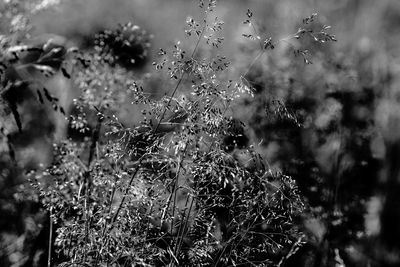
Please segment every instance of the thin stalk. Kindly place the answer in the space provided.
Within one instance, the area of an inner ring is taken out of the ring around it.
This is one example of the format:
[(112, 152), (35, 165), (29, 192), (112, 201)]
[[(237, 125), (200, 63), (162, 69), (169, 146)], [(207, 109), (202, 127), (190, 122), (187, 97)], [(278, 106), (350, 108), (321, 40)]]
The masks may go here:
[[(111, 193), (108, 205), (108, 209), (107, 213), (109, 217), (111, 215), (112, 203), (115, 195), (116, 187), (115, 185), (114, 185)], [(99, 257), (103, 249), (107, 244), (108, 240), (106, 239), (104, 243), (102, 243), (96, 258), (96, 263), (98, 263)], [(104, 223), (103, 228), (101, 236), (102, 236), (102, 239), (104, 239), (107, 227), (107, 223), (108, 219), (104, 221)], [(115, 181), (116, 184), (118, 180), (118, 176), (117, 179)]]
[(340, 140), (339, 142), (339, 146), (336, 157), (335, 162), (335, 185), (333, 201), (333, 210), (334, 212), (337, 208), (338, 204), (338, 198), (340, 185), (341, 181), (341, 177), (340, 162), (342, 154), (343, 140), (344, 139), (343, 136), (342, 125), (339, 125), (339, 136)]
[[(137, 174), (138, 174), (145, 155), (143, 155), (138, 161), (138, 163), (131, 177), (127, 187), (126, 188), (120, 203), (119, 204), (117, 209), (111, 221), (110, 231), (114, 228), (114, 224), (125, 202), (129, 189), (131, 186)], [(184, 72), (183, 72), (180, 77), (170, 96), (169, 100), (166, 105), (160, 118), (153, 132), (157, 132), (158, 129), (166, 113), (166, 112), (171, 104), (172, 100), (176, 93), (179, 87), (183, 80), (186, 73)], [(206, 22), (194, 48), (192, 52), (191, 57), (192, 58), (197, 50), (201, 40), (201, 36), (203, 35), (205, 30), (207, 26)], [(107, 242), (108, 238), (106, 238), (105, 243)]]
[(49, 217), (50, 221), (49, 239), (48, 252), (47, 267), (51, 267), (52, 252), (52, 248), (53, 232), (53, 224), (52, 213), (53, 207), (50, 207), (50, 215)]
[(260, 36), (259, 37), (258, 32), (255, 27), (253, 23), (251, 21), (250, 24), (251, 25), (256, 36), (257, 41), (258, 40), (261, 50), (263, 50), (263, 45), (260, 39), (259, 40)]
[(264, 48), (263, 50), (259, 51), (259, 53), (257, 55), (250, 64), (247, 69), (245, 73), (239, 77), (245, 77), (251, 69), (253, 66), (265, 52)]
[[(89, 237), (90, 219), (88, 215), (89, 211), (89, 202), (90, 192), (92, 184), (91, 177), (91, 171), (90, 166), (92, 162), (94, 155), (96, 151), (97, 144), (100, 136), (100, 132), (102, 123), (102, 119), (99, 115), (98, 118), (97, 123), (92, 135), (92, 141), (89, 150), (89, 154), (87, 164), (87, 170), (84, 174), (84, 179), (83, 183), (84, 183), (86, 188), (85, 192), (84, 209), (85, 231), (85, 243), (88, 244), (89, 242)], [(84, 262), (85, 262), (87, 253), (85, 253)]]
[[(171, 103), (173, 98), (175, 95), (179, 87), (182, 82), (184, 77), (187, 73), (186, 72), (182, 72), (180, 77), (170, 96), (166, 106), (154, 131), (156, 133), (162, 121), (163, 120), (167, 110)], [(195, 46), (191, 54), (191, 57), (189, 58), (193, 58), (194, 55), (197, 50), (201, 40), (201, 36), (203, 35), (205, 30), (207, 26), (207, 24), (205, 24), (199, 36)]]
[(159, 121), (158, 122), (155, 128), (154, 132), (158, 132), (157, 131), (162, 121), (163, 120), (167, 110), (171, 103), (173, 98), (177, 91), (179, 87), (183, 80), (183, 79), (186, 74), (186, 72), (182, 72), (180, 77), (175, 87), (172, 92), (171, 96), (170, 96), (166, 106), (164, 109)]
[[(146, 223), (145, 239), (146, 240), (147, 240), (148, 234), (150, 227), (150, 225), (149, 220), (150, 222), (149, 218)], [(151, 215), (153, 211), (153, 204), (152, 202), (149, 213)], [(143, 254), (144, 252), (145, 246), (143, 246)], [(162, 222), (161, 220), (161, 224), (162, 226)]]
[[(162, 224), (165, 217), (170, 204), (171, 203), (172, 195), (175, 194), (173, 208), (173, 213), (174, 215), (175, 203), (176, 193), (177, 189), (177, 185), (180, 171), (182, 162), (187, 149), (187, 142), (184, 150), (183, 155), (183, 156), (179, 162), (177, 173), (175, 177), (175, 182), (171, 193), (167, 201), (167, 204), (165, 208), (161, 217), (161, 222)], [(184, 78), (184, 76), (188, 73), (184, 72), (183, 72), (172, 92), (160, 118), (154, 131), (156, 133), (163, 120), (167, 110), (171, 103), (171, 102)], [(198, 37), (197, 41), (193, 50), (191, 54), (190, 58), (193, 58), (198, 48), (203, 35), (206, 29), (208, 24), (205, 22), (203, 27), (201, 32)], [(143, 160), (140, 160), (137, 166), (139, 167), (142, 161)], [(206, 21), (207, 17), (206, 13), (204, 20), (205, 21)]]
[[(187, 142), (185, 148), (183, 152), (183, 157), (181, 157), (179, 161), (178, 166), (177, 172), (174, 179), (175, 179), (173, 186), (173, 187), (169, 196), (165, 207), (164, 208), (161, 218), (161, 223), (164, 221), (167, 211), (169, 208), (172, 198), (172, 197), (175, 193), (176, 196), (176, 192), (178, 183), (178, 179), (182, 165), (182, 162), (184, 157), (186, 153), (187, 147)], [(174, 203), (173, 207), (173, 211), (172, 218), (174, 214), (175, 205)], [(175, 201), (173, 202), (175, 203)]]
[(122, 198), (117, 210), (114, 215), (111, 222), (111, 229), (109, 230), (112, 230), (117, 217), (119, 214), (120, 210), (121, 210), (124, 203), (130, 187), (131, 187), (132, 184), (134, 179), (139, 171), (141, 164), (144, 158), (144, 154), (140, 159), (138, 164), (133, 173), (127, 187), (126, 186), (125, 191)]
[[(190, 214), (192, 210), (194, 201), (193, 197), (192, 197), (190, 206), (188, 212), (187, 210), (187, 215), (185, 215), (186, 219), (185, 218), (184, 223), (183, 228), (182, 226), (180, 230), (181, 234), (180, 239), (178, 239), (178, 244), (177, 242), (176, 248), (174, 251), (177, 256), (182, 246), (185, 234), (185, 229), (187, 229), (188, 221), (189, 223)], [(189, 194), (187, 200), (187, 202), (189, 198), (190, 196)], [(185, 208), (185, 212), (186, 214), (186, 210)], [(186, 205), (185, 205), (186, 207), (188, 206)]]
[(172, 195), (174, 195), (174, 198), (172, 210), (172, 217), (174, 217), (175, 210), (176, 204), (176, 200), (177, 190), (179, 189), (178, 184), (179, 177), (180, 171), (182, 168), (182, 163), (187, 151), (188, 145), (188, 140), (186, 140), (185, 148), (184, 149), (181, 158), (180, 158), (177, 172), (175, 176), (175, 181), (174, 186), (168, 201), (165, 211), (168, 210), (171, 198), (172, 198)]
[[(260, 45), (261, 51), (259, 51), (259, 52), (246, 69), (247, 70), (243, 73), (245, 74), (240, 75), (240, 79), (244, 79), (245, 77), (250, 71), (255, 63), (265, 54), (266, 50), (262, 45), (261, 43)], [(284, 42), (292, 46), (288, 41), (288, 40), (295, 38), (296, 38), (297, 33), (284, 38), (280, 39), (272, 44), (274, 47), (278, 45), (279, 43)], [(227, 105), (224, 110), (223, 114), (225, 114), (229, 107), (232, 101), (228, 101)], [(252, 27), (254, 31), (254, 32), (258, 37), (257, 32), (253, 24), (252, 23)], [(210, 107), (211, 108), (217, 101), (217, 96), (215, 100), (213, 103)], [(235, 90), (232, 94), (232, 96), (234, 96), (236, 92)]]

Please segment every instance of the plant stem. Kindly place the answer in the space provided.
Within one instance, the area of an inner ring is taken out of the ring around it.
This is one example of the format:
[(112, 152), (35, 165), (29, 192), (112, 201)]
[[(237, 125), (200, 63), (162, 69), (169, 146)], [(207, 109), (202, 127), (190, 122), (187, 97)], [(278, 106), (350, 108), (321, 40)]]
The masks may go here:
[[(187, 204), (186, 202), (186, 206), (184, 213), (185, 218), (183, 227), (179, 227), (181, 228), (179, 232), (181, 232), (180, 237), (178, 240), (178, 242), (174, 251), (175, 255), (179, 255), (179, 252), (182, 246), (184, 239), (185, 233), (185, 229), (187, 229), (187, 227), (189, 220), (191, 211), (192, 211), (194, 200), (193, 196), (192, 195), (191, 203), (187, 212), (187, 216), (186, 214)], [(189, 193), (187, 200), (187, 201), (188, 202), (190, 195)]]
[[(102, 118), (103, 117), (99, 116), (98, 117), (97, 123), (92, 135), (92, 141), (90, 146), (88, 159), (87, 164), (87, 170), (84, 174), (85, 196), (84, 205), (85, 227), (85, 243), (88, 244), (89, 242), (89, 235), (90, 219), (88, 215), (89, 211), (89, 202), (90, 192), (92, 184), (91, 177), (91, 171), (90, 166), (92, 162), (95, 152), (100, 135), (100, 133), (102, 122)], [(85, 263), (87, 253), (85, 253), (85, 256), (84, 261)]]
[[(166, 106), (154, 131), (157, 132), (158, 129), (165, 115), (167, 110), (170, 105), (172, 100), (176, 93), (186, 73), (187, 72), (183, 72), (171, 94), (168, 102)], [(191, 54), (190, 59), (194, 59), (193, 58), (198, 48), (203, 35), (206, 29), (208, 24), (205, 22), (203, 27), (202, 30), (197, 39), (197, 41), (193, 50)], [(207, 15), (206, 13), (204, 20), (205, 21), (206, 21), (207, 17)]]
[(49, 218), (50, 222), (49, 222), (50, 224), (49, 237), (48, 254), (47, 267), (51, 267), (52, 252), (52, 248), (53, 232), (53, 226), (52, 211), (53, 207), (50, 207), (50, 214)]
[(129, 182), (126, 188), (120, 203), (113, 217), (111, 222), (111, 226), (110, 231), (113, 229), (116, 219), (119, 214), (120, 210), (121, 210), (124, 203), (130, 187), (131, 187), (132, 184), (134, 179), (139, 171), (140, 167), (141, 167), (141, 163), (144, 159), (144, 154), (139, 160), (139, 162), (133, 173)]

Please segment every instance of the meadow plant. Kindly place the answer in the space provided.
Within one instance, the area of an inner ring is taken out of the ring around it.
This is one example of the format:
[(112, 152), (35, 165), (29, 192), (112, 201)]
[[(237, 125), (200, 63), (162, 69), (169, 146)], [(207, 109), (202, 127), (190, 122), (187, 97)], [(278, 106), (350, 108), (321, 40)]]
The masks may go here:
[[(211, 58), (202, 58), (202, 47), (218, 51), (224, 40), (221, 35), (224, 23), (215, 16), (216, 1), (199, 1), (203, 18), (199, 21), (188, 17), (185, 33), (188, 38), (193, 40), (193, 47), (188, 51), (178, 42), (170, 49), (160, 49), (157, 61), (153, 62), (155, 73), (148, 75), (136, 75), (125, 67), (147, 56), (151, 38), (139, 27), (129, 23), (97, 35), (94, 51), (76, 52), (70, 62), (73, 71), (59, 70), (80, 89), (80, 96), (74, 100), (74, 111), (68, 118), (73, 136), (54, 145), (54, 157), (51, 166), (44, 170), (30, 173), (31, 183), (50, 217), (48, 265), (69, 266), (280, 266), (304, 244), (303, 234), (296, 220), (304, 209), (303, 200), (292, 178), (272, 169), (257, 151), (257, 145), (251, 144), (245, 135), (246, 125), (231, 116), (237, 99), (254, 97), (254, 89), (245, 77), (256, 62), (282, 42), (310, 37), (317, 43), (335, 41), (335, 37), (327, 32), (328, 25), (317, 31), (308, 26), (316, 19), (316, 13), (304, 19), (302, 28), (286, 38), (276, 41), (272, 38), (259, 36), (252, 11), (248, 9), (244, 23), (250, 27), (252, 33), (242, 36), (259, 44), (259, 53), (241, 75), (232, 77), (231, 65), (225, 56), (217, 55)], [(154, 76), (166, 77), (161, 86), (170, 89), (162, 96), (152, 94), (146, 87), (146, 81)], [(265, 107), (281, 118), (297, 121), (295, 116), (279, 101), (276, 107)], [(128, 115), (140, 119), (136, 121), (119, 118), (124, 109), (131, 105), (140, 110), (140, 114)], [(294, 49), (294, 55), (302, 57), (305, 64), (311, 64), (308, 50)], [(138, 54), (128, 58), (126, 54), (134, 46)], [(47, 92), (38, 91), (39, 96)]]

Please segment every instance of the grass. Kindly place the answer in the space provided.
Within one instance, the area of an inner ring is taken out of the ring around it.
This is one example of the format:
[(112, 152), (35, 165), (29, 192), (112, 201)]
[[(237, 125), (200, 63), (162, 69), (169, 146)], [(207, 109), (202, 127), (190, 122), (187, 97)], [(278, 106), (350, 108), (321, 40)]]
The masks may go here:
[[(257, 17), (260, 10), (243, 12), (243, 31), (238, 31), (243, 41), (239, 55), (221, 56), (220, 52), (231, 51), (232, 41), (222, 38), (224, 24), (218, 17), (220, 11), (213, 1), (200, 1), (199, 13), (186, 21), (184, 41), (159, 50), (156, 58), (151, 58), (150, 45), (155, 40), (139, 27), (128, 23), (102, 32), (94, 38), (94, 50), (71, 51), (71, 56), (58, 58), (63, 69), (33, 61), (26, 66), (48, 71), (49, 75), (62, 75), (79, 89), (72, 112), (68, 112), (51, 89), (43, 89), (40, 83), (29, 84), (31, 101), (38, 94), (39, 102), (30, 101), (32, 106), (43, 108), (50, 106), (63, 115), (68, 114), (69, 138), (55, 144), (53, 160), (48, 167), (30, 174), (32, 185), (28, 195), (20, 198), (36, 198), (47, 211), (50, 219), (46, 245), (47, 265), (123, 266), (128, 265), (159, 266), (294, 266), (300, 262), (314, 261), (315, 266), (339, 259), (350, 264), (357, 260), (345, 251), (362, 245), (362, 255), (371, 254), (378, 262), (380, 257), (366, 245), (362, 218), (366, 201), (374, 194), (372, 187), (380, 165), (369, 149), (377, 133), (370, 111), (374, 107), (382, 76), (372, 75), (367, 62), (381, 53), (368, 49), (369, 40), (364, 42), (365, 62), (360, 54), (348, 62), (333, 51), (331, 42), (336, 40), (324, 24), (326, 17), (319, 18), (314, 14), (290, 27), (295, 19), (288, 17), (283, 30), (294, 33), (286, 35), (267, 28)], [(16, 89), (13, 83), (4, 86), (3, 98), (10, 109), (5, 114), (2, 139), (9, 157), (18, 169), (20, 156), (13, 150), (15, 126), (26, 133), (27, 118), (21, 104), (10, 96)], [(27, 52), (22, 50), (12, 53), (18, 47), (11, 34), (3, 37), (2, 70), (16, 69)], [(144, 64), (149, 56), (155, 71), (145, 75), (135, 69), (139, 60)], [(27, 49), (47, 56), (43, 45)], [(338, 45), (346, 49), (346, 41)], [(42, 74), (33, 72), (34, 79)], [(357, 261), (371, 261), (365, 257)]]

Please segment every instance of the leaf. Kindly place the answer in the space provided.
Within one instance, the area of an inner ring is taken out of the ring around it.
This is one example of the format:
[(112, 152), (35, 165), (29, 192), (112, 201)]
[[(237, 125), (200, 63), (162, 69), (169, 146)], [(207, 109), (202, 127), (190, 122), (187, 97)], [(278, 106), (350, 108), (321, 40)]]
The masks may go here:
[(65, 51), (63, 47), (56, 47), (52, 49), (47, 53), (40, 57), (41, 58), (37, 61), (38, 63), (50, 61), (59, 60), (62, 58), (65, 53)]
[(44, 104), (43, 98), (41, 93), (40, 90), (37, 90), (37, 93), (39, 101), (41, 104)]
[(0, 71), (3, 72), (3, 70), (4, 70), (8, 67), (2, 62), (0, 62)]
[(67, 52), (68, 53), (77, 53), (79, 51), (77, 47), (72, 47), (68, 49)]
[(45, 88), (43, 88), (45, 96), (49, 102), (52, 102), (53, 101), (53, 97), (50, 95), (49, 91)]
[(29, 47), (30, 46), (24, 45), (15, 45), (17, 46), (13, 46), (7, 49), (7, 52), (12, 53), (21, 52), (28, 51)]
[(71, 79), (71, 75), (68, 73), (64, 67), (61, 67), (61, 71), (64, 76), (68, 79)]
[(22, 125), (19, 113), (17, 108), (17, 104), (15, 102), (11, 102), (10, 100), (9, 105), (11, 110), (17, 125), (18, 129), (21, 134), (22, 131)]
[(63, 108), (63, 107), (60, 106), (59, 109), (61, 113), (65, 116), (66, 114)]
[(51, 67), (46, 65), (42, 65), (34, 64), (32, 66), (37, 70), (44, 74), (47, 77), (54, 75), (57, 72)]

